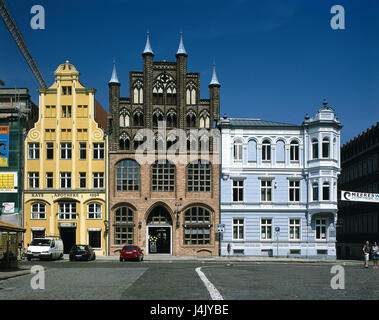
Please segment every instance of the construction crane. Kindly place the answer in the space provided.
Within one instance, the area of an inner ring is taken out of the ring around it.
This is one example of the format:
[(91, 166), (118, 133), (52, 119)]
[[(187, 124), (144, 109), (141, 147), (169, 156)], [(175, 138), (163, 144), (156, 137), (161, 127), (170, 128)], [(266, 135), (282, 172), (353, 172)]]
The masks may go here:
[(10, 15), (5, 5), (4, 0), (0, 0), (0, 15), (8, 30), (26, 61), (33, 74), (37, 80), (41, 88), (48, 88), (45, 81), (36, 64), (23, 38), (21, 33), (18, 29), (14, 21)]

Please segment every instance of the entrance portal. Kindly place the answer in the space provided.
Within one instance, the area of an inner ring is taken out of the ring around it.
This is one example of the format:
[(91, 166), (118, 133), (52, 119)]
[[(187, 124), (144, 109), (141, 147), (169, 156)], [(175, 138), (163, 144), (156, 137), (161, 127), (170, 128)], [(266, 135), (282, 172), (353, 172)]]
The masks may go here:
[(64, 252), (64, 254), (68, 254), (72, 247), (72, 246), (76, 244), (76, 228), (68, 227), (61, 227), (60, 230), (60, 236), (63, 242)]
[(148, 252), (150, 254), (171, 254), (171, 237), (172, 221), (171, 216), (167, 210), (163, 206), (158, 206), (151, 212), (147, 220)]

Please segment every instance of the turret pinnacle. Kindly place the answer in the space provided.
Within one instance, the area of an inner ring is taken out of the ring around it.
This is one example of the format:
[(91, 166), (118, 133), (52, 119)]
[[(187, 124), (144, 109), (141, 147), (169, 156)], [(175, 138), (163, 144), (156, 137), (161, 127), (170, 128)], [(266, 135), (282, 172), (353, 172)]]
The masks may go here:
[(220, 85), (220, 84), (217, 77), (216, 72), (216, 66), (217, 65), (213, 64), (213, 71), (212, 78), (210, 84), (211, 85)]
[(183, 54), (187, 55), (187, 53), (184, 47), (183, 40), (183, 35), (181, 31), (180, 34), (180, 42), (179, 47), (177, 52), (177, 56), (179, 54)]
[(109, 82), (110, 83), (119, 83), (119, 81), (117, 75), (115, 61), (113, 61), (113, 69), (111, 78)]
[(143, 54), (152, 54), (154, 55), (153, 51), (152, 51), (149, 38), (149, 32), (147, 32), (147, 38), (145, 48), (143, 52)]

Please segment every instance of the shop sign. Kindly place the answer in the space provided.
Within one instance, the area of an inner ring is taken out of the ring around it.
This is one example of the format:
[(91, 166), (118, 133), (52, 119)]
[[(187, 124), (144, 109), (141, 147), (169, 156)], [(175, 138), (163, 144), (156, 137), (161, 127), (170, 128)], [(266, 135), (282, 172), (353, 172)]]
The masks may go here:
[(379, 203), (379, 194), (371, 193), (367, 193), (348, 191), (341, 191), (341, 200), (348, 201), (370, 202), (374, 202)]

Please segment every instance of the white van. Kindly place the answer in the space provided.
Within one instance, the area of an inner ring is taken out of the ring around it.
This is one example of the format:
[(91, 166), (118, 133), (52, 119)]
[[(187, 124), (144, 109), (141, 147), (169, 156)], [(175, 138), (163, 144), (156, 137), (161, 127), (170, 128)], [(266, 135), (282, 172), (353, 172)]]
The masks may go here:
[(56, 238), (36, 238), (28, 245), (27, 255), (27, 259), (29, 262), (32, 258), (47, 259), (51, 260), (63, 258), (63, 240)]

